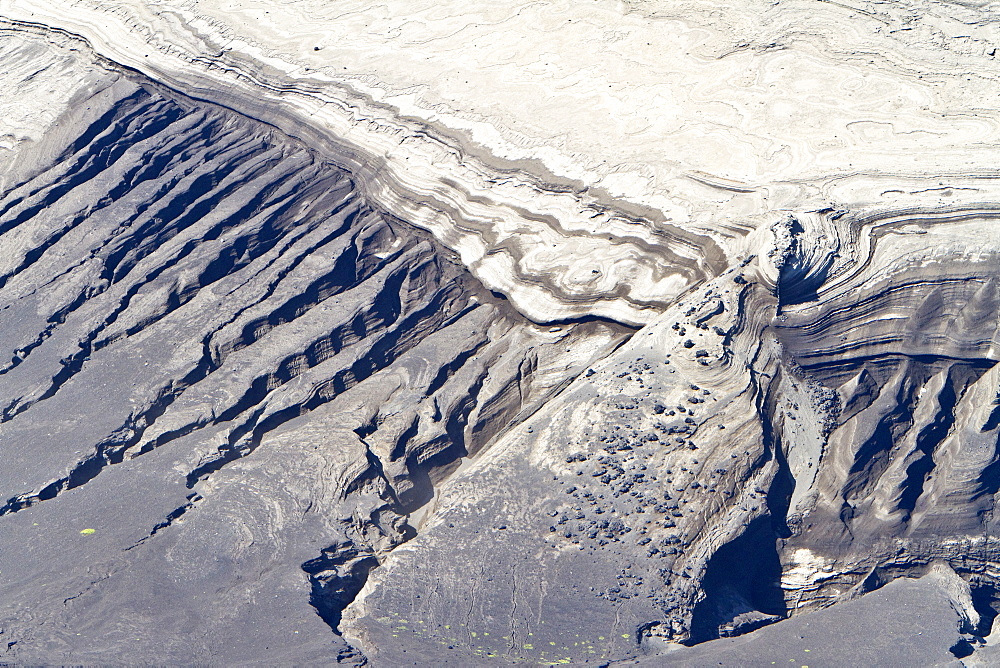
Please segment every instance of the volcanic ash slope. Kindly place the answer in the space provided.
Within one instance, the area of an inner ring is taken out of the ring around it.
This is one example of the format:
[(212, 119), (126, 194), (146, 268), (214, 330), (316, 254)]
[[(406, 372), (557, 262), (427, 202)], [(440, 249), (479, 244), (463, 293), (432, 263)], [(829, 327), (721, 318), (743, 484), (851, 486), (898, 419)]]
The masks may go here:
[[(856, 610), (900, 661), (988, 661), (997, 652), (991, 627), (999, 607), (995, 508), (1000, 486), (1000, 381), (996, 369), (1000, 300), (995, 81), (985, 44), (1000, 42), (987, 10), (930, 3), (881, 7), (741, 4), (722, 11), (658, 2), (348, 6), (301, 1), (271, 19), (269, 5), (103, 3), (2, 0), (0, 13), (0, 488), (0, 652), (19, 663), (229, 662), (469, 665), (772, 661), (801, 645), (812, 619), (831, 633), (816, 640), (834, 661), (872, 663), (871, 644), (838, 643)], [(895, 605), (936, 621), (926, 636), (885, 613)], [(603, 47), (568, 58), (599, 28)], [(480, 26), (491, 26), (492, 50), (477, 50)], [(465, 56), (499, 53), (496, 68)]]
[(621, 341), (629, 329), (598, 321), (544, 328), (526, 320), (483, 288), (433, 240), (360, 196), (350, 174), (269, 126), (114, 72), (38, 37), (5, 34), (3, 61), (24, 65), (6, 75), (8, 87), (74, 81), (53, 126), (36, 145), (19, 150), (1, 203), (3, 312), (0, 316), (9, 358), (0, 369), (4, 503), (1, 625), (11, 658), (28, 661), (110, 662), (156, 656), (166, 660), (323, 660), (357, 655), (329, 630), (383, 554), (415, 533), (407, 514), (428, 502), (436, 481)]

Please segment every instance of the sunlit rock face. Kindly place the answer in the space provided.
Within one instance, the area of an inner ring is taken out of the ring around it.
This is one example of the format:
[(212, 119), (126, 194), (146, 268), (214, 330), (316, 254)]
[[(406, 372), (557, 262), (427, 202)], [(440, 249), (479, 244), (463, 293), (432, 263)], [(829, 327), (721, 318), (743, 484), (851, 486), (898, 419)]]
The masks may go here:
[[(628, 2), (472, 3), (117, 3), (0, 1), (0, 650), (4, 660), (27, 663), (244, 662), (452, 665), (795, 662), (832, 663), (992, 663), (1000, 570), (994, 514), (1000, 471), (998, 107), (993, 59), (1000, 37), (990, 8), (936, 3), (886, 5)], [(919, 610), (920, 626), (889, 618), (893, 609)]]

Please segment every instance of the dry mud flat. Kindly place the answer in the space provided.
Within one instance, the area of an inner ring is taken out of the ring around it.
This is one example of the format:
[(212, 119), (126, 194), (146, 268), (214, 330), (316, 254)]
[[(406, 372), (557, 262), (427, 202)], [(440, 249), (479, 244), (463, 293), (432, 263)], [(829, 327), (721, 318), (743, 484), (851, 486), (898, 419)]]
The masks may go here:
[[(1000, 41), (987, 9), (947, 5), (731, 7), (728, 13), (666, 3), (339, 7), (302, 1), (271, 15), (272, 5), (4, 2), (0, 11), (0, 481), (0, 652), (13, 663), (253, 662), (410, 664), (989, 665), (996, 657), (1000, 400), (997, 355), (1000, 296), (995, 93), (988, 45)], [(570, 59), (599, 28), (602, 46)]]

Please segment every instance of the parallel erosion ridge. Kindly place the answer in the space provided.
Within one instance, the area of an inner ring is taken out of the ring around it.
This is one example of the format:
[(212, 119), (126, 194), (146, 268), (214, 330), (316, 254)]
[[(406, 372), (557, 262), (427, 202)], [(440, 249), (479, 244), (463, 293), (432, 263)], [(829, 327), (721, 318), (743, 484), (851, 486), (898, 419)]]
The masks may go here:
[(882, 4), (629, 1), (292, 3), (0, 0), (0, 662), (19, 664), (248, 663), (381, 665), (994, 665), (1000, 661), (1000, 545), (995, 511), (1000, 490), (1000, 148), (999, 24), (990, 6), (930, 2)]

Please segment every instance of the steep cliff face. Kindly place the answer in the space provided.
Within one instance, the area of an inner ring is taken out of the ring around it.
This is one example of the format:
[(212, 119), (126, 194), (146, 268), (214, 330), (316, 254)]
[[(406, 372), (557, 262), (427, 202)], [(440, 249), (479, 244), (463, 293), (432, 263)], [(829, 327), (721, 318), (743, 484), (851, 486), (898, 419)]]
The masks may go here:
[[(997, 290), (996, 259), (992, 239), (996, 213), (991, 208), (965, 210), (913, 211), (845, 220), (845, 227), (857, 227), (868, 248), (847, 248), (859, 261), (835, 271), (813, 301), (790, 306), (775, 325), (780, 339), (801, 372), (831, 390), (838, 411), (831, 416), (812, 471), (791, 467), (796, 484), (791, 514), (796, 534), (785, 547), (795, 572), (786, 584), (806, 588), (797, 598), (803, 606), (844, 595), (851, 588), (870, 589), (899, 574), (922, 572), (932, 560), (943, 558), (981, 589), (984, 601), (992, 600), (992, 580), (985, 576), (996, 557), (992, 514), (995, 503), (998, 435), (996, 430)], [(775, 416), (784, 427), (795, 412), (782, 411)], [(837, 563), (837, 574), (822, 566)]]
[(848, 656), (834, 639), (855, 616), (877, 626), (895, 605), (919, 608), (934, 630), (915, 642), (916, 626), (885, 620), (881, 647), (912, 643), (910, 656), (989, 661), (998, 639), (989, 632), (1000, 605), (994, 511), (1000, 489), (999, 240), (994, 178), (976, 172), (951, 176), (954, 189), (921, 177), (867, 174), (756, 186), (692, 171), (658, 211), (546, 173), (539, 164), (493, 163), (428, 123), (323, 79), (286, 71), (276, 54), (247, 57), (221, 27), (169, 11), (112, 6), (107, 22), (83, 8), (66, 20), (97, 46), (64, 29), (39, 25), (9, 2), (0, 38), (0, 574), (0, 652), (24, 663), (222, 662), (468, 665), (771, 661), (768, 647), (798, 647), (812, 618), (832, 625), (831, 636), (808, 636), (831, 662)]

